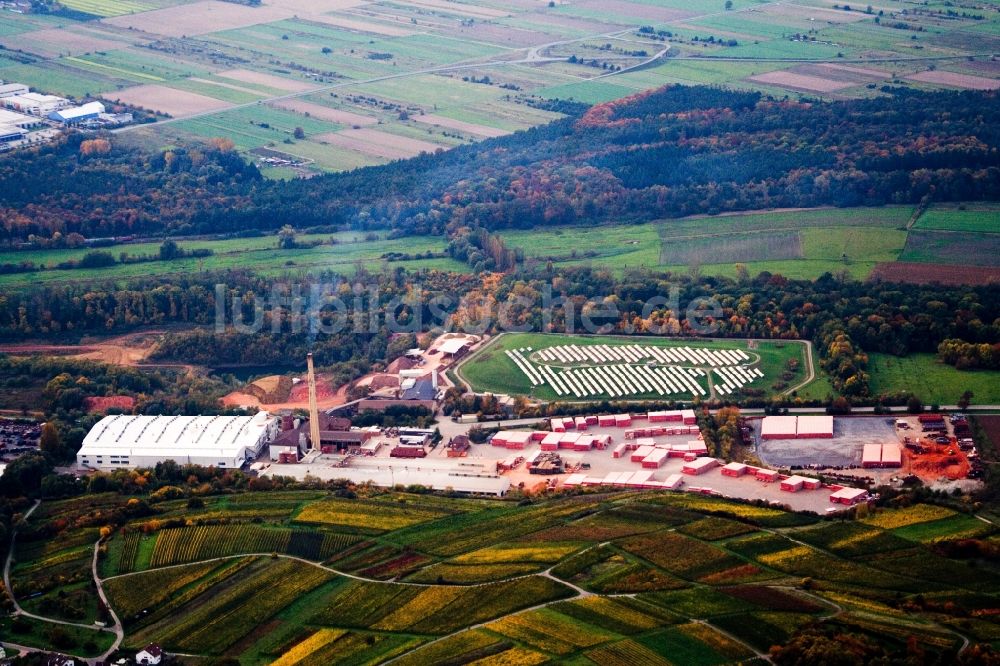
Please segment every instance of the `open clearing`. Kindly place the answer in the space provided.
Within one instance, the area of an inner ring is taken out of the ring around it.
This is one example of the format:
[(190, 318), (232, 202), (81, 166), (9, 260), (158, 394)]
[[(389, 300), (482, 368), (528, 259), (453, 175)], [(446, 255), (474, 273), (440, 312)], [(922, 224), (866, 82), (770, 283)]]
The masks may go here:
[(316, 141), (386, 159), (401, 159), (418, 155), (423, 152), (433, 152), (443, 147), (439, 145), (372, 129), (351, 129), (325, 134), (315, 137)]
[(423, 114), (412, 118), (415, 122), (443, 127), (466, 133), (472, 134), (484, 137), (497, 137), (511, 133), (504, 130), (477, 124), (462, 121), (435, 114)]
[(933, 70), (916, 73), (908, 76), (907, 78), (918, 81), (965, 89), (986, 90), (1000, 90), (1000, 80), (940, 70)]
[(298, 99), (273, 102), (271, 106), (303, 114), (307, 114), (311, 117), (349, 126), (363, 126), (377, 124), (379, 119), (373, 117), (336, 109)]
[(215, 75), (222, 77), (253, 84), (259, 84), (268, 87), (291, 92), (299, 92), (314, 89), (316, 84), (304, 81), (299, 81), (282, 77), (245, 69), (235, 69), (219, 72)]
[(221, 110), (230, 107), (230, 104), (221, 100), (196, 93), (184, 91), (157, 84), (148, 84), (104, 94), (108, 99), (175, 116), (184, 116), (207, 111)]
[(902, 392), (912, 392), (928, 404), (953, 404), (966, 389), (974, 393), (973, 404), (1000, 404), (1000, 371), (979, 370), (961, 371), (939, 362), (934, 354), (914, 354), (904, 357), (899, 357), (873, 352), (870, 356), (869, 370), (871, 377), (872, 394)]

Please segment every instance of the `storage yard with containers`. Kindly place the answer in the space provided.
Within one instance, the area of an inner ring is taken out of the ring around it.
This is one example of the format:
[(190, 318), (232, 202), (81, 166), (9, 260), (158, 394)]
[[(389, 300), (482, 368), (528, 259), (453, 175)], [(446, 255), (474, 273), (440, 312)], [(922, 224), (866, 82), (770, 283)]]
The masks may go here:
[[(592, 415), (581, 417), (556, 417), (547, 421), (551, 430), (500, 430), (487, 445), (474, 448), (472, 455), (504, 457), (503, 472), (513, 486), (531, 487), (539, 482), (539, 474), (553, 477), (561, 472), (558, 480), (549, 480), (550, 487), (611, 487), (637, 489), (675, 490), (764, 501), (788, 505), (795, 509), (824, 513), (845, 503), (830, 499), (842, 486), (822, 486), (815, 477), (781, 475), (777, 470), (764, 469), (741, 463), (724, 463), (712, 457), (700, 435), (693, 409), (638, 414)], [(810, 430), (828, 421), (824, 416), (817, 421), (806, 420)], [(543, 461), (547, 471), (540, 472), (532, 468)], [(849, 504), (868, 496), (863, 490)], [(552, 467), (553, 455), (558, 457), (559, 465)], [(517, 454), (512, 457), (503, 455), (504, 450)]]
[[(368, 428), (334, 432), (328, 416), (320, 415), (320, 448), (308, 446), (309, 423), (283, 421), (281, 433), (270, 448), (270, 458), (253, 464), (255, 472), (267, 476), (314, 477), (325, 480), (342, 479), (381, 486), (420, 486), (463, 493), (503, 495), (513, 488), (537, 491), (545, 489), (608, 488), (681, 491), (762, 501), (820, 513), (839, 510), (841, 502), (831, 498), (842, 486), (821, 485), (817, 477), (789, 474), (736, 462), (726, 463), (713, 457), (701, 436), (693, 409), (552, 418), (534, 425), (548, 425), (547, 431), (528, 427), (498, 430), (486, 443), (473, 445), (461, 434), (432, 445), (433, 430)], [(848, 503), (868, 497), (864, 490)]]
[(960, 415), (922, 414), (895, 417), (881, 416), (769, 416), (753, 421), (758, 455), (763, 462), (771, 466), (790, 469), (835, 470), (840, 473), (868, 476), (879, 480), (913, 474), (928, 482), (977, 478), (981, 473), (976, 451), (964, 417)]
[(755, 435), (759, 441), (758, 454), (764, 463), (776, 467), (799, 467), (838, 468), (861, 467), (866, 446), (880, 447), (884, 444), (894, 444), (898, 442), (892, 419), (887, 417), (774, 416), (767, 416), (762, 419), (753, 421)]

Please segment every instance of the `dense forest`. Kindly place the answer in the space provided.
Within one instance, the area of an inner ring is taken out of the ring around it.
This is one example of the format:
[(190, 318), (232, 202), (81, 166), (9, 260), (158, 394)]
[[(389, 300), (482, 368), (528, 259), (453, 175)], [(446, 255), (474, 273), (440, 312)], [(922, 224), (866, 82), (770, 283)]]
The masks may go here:
[(594, 107), (545, 126), (508, 136), (383, 166), (291, 182), (266, 181), (222, 140), (202, 148), (176, 148), (151, 155), (102, 139), (85, 139), (79, 134), (39, 148), (29, 160), (24, 153), (0, 158), (0, 244), (76, 233), (88, 238), (128, 235), (232, 233), (255, 229), (321, 226), (393, 229), (397, 234), (449, 234), (466, 227), (496, 228), (648, 219), (771, 207), (848, 206), (993, 198), (1000, 189), (1000, 108), (995, 92), (922, 92), (894, 89), (879, 98), (831, 102), (778, 101), (752, 93), (709, 88), (672, 86)]
[[(505, 312), (506, 324), (541, 331), (587, 331), (588, 322), (605, 332), (689, 336), (703, 333), (696, 325), (708, 326), (712, 335), (745, 338), (800, 338), (813, 340), (836, 389), (849, 397), (869, 398), (866, 352), (892, 353), (933, 352), (956, 346), (954, 339), (987, 346), (1000, 341), (1000, 299), (995, 286), (948, 287), (856, 282), (827, 275), (815, 281), (798, 281), (766, 273), (740, 280), (684, 276), (638, 271), (618, 277), (607, 271), (583, 267), (553, 271), (538, 265), (509, 273), (474, 276), (433, 271), (355, 276), (357, 282), (329, 276), (332, 293), (350, 294), (339, 313), (347, 323), (332, 331), (336, 310), (323, 310), (315, 318), (308, 308), (292, 308), (279, 297), (249, 332), (228, 328), (223, 334), (206, 325), (193, 332), (168, 336), (159, 351), (160, 358), (188, 363), (274, 364), (313, 351), (319, 363), (336, 368), (346, 381), (385, 359), (394, 333), (423, 331), (449, 326), (464, 330), (475, 329), (483, 312)], [(260, 275), (233, 271), (226, 274), (191, 276), (173, 284), (152, 280), (137, 281), (126, 289), (116, 285), (64, 286), (27, 289), (0, 297), (0, 339), (14, 340), (56, 333), (114, 332), (140, 326), (171, 323), (212, 324), (217, 309), (215, 283), (226, 283), (222, 306), (228, 321), (250, 326), (254, 297), (271, 294), (272, 280)], [(719, 309), (706, 318), (686, 307), (701, 298), (714, 298)], [(648, 302), (669, 293), (676, 288), (679, 308), (645, 308)], [(496, 318), (485, 330), (499, 330)]]

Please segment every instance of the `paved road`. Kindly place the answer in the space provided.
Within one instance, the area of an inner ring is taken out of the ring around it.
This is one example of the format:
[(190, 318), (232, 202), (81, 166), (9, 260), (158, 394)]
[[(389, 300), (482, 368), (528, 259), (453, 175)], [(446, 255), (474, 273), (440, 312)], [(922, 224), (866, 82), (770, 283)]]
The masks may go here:
[[(3, 573), (3, 577), (4, 585), (12, 602), (14, 609), (14, 615), (22, 614), (23, 610), (16, 600), (10, 580), (10, 569), (12, 564), (15, 547), (17, 529), (17, 525), (13, 525), (12, 530), (8, 553), (5, 562)], [(27, 521), (30, 516), (41, 504), (41, 500), (36, 500), (34, 504), (25, 513), (22, 520)]]
[[(123, 638), (123, 633), (121, 625), (112, 609), (108, 606), (110, 612), (116, 624), (111, 628), (100, 627), (93, 624), (78, 623), (42, 616), (28, 612), (21, 607), (16, 598), (10, 582), (10, 571), (13, 559), (16, 530), (16, 525), (12, 532), (10, 545), (3, 572), (3, 580), (14, 609), (13, 615), (20, 615), (40, 621), (59, 625), (80, 627), (91, 631), (106, 631), (115, 633), (116, 639), (111, 649), (99, 657), (93, 658), (85, 658), (73, 655), (89, 664), (94, 664), (104, 659), (118, 648)], [(107, 606), (107, 601), (97, 574), (97, 551), (99, 544), (99, 540), (95, 545), (94, 555), (92, 565), (92, 573), (101, 599)], [(3, 642), (21, 651), (33, 652), (45, 650)], [(41, 504), (41, 500), (37, 500), (23, 516), (25, 522)]]
[(92, 574), (99, 597), (113, 620), (113, 624), (109, 629), (115, 633), (115, 640), (109, 649), (96, 659), (104, 661), (119, 648), (124, 638), (124, 633), (122, 623), (108, 600), (103, 587), (103, 582), (98, 573), (98, 555), (101, 542), (99, 539), (94, 545), (92, 564)]

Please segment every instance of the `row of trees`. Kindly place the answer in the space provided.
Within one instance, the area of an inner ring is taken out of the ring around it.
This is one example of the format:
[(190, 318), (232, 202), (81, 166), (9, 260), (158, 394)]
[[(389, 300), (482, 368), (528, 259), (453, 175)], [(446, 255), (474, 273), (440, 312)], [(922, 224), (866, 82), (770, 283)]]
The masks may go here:
[(1000, 343), (972, 343), (959, 339), (945, 339), (938, 347), (938, 358), (942, 361), (959, 369), (1000, 369)]
[[(297, 306), (294, 288), (276, 288), (262, 277), (244, 273), (189, 278), (172, 285), (142, 280), (125, 288), (66, 286), (30, 288), (0, 296), (0, 338), (15, 339), (52, 332), (118, 331), (141, 325), (177, 323), (213, 324), (219, 307), (225, 314), (221, 333), (206, 327), (193, 332), (168, 335), (157, 354), (159, 359), (209, 365), (283, 365), (313, 350), (319, 364), (336, 368), (346, 380), (389, 358), (389, 343), (410, 344), (412, 334), (446, 326), (496, 331), (518, 326), (528, 330), (562, 332), (597, 330), (614, 333), (812, 340), (836, 390), (852, 398), (868, 397), (867, 353), (878, 352), (902, 355), (912, 352), (940, 352), (945, 361), (967, 367), (995, 367), (996, 344), (1000, 337), (1000, 292), (991, 286), (930, 286), (856, 282), (827, 275), (813, 281), (790, 280), (767, 273), (735, 280), (637, 271), (618, 277), (606, 270), (581, 267), (553, 271), (538, 264), (505, 274), (462, 275), (432, 271), (357, 276), (356, 282), (329, 276), (328, 297), (340, 299), (338, 306), (316, 312)], [(715, 310), (688, 309), (700, 299), (708, 299)], [(220, 304), (214, 282), (226, 279)], [(75, 403), (82, 389), (70, 391), (64, 399)], [(401, 342), (399, 332), (412, 333)]]

